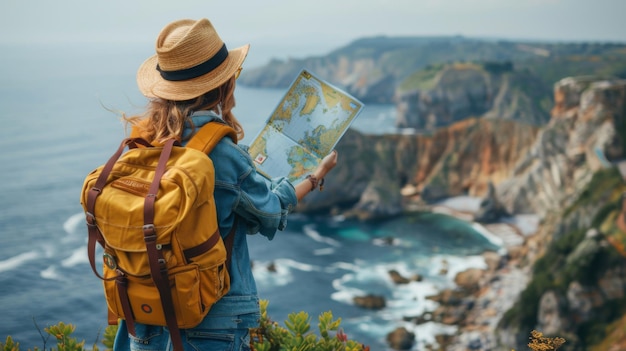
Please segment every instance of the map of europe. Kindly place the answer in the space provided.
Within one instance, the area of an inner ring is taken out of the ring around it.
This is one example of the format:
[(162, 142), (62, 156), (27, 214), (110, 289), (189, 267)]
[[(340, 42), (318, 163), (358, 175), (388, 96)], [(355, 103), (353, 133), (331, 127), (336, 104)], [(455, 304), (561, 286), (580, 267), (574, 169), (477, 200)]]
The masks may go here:
[(315, 169), (323, 157), (329, 154), (363, 108), (363, 104), (345, 92), (318, 78), (308, 71), (304, 70), (299, 74), (269, 118), (265, 126), (250, 145), (249, 152), (254, 161), (258, 171), (269, 179), (280, 176), (285, 176), (292, 182), (300, 181)]

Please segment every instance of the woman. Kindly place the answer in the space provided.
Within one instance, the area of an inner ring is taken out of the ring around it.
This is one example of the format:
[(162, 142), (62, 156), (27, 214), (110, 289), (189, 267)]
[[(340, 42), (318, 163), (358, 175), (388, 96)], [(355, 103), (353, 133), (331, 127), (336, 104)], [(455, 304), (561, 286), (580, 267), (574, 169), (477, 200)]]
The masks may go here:
[[(249, 350), (249, 328), (256, 327), (260, 318), (259, 301), (248, 254), (246, 234), (259, 233), (272, 240), (276, 231), (285, 228), (287, 215), (304, 196), (318, 187), (318, 183), (337, 163), (336, 151), (325, 157), (316, 170), (308, 179), (294, 186), (285, 178), (273, 179), (270, 184), (256, 172), (253, 162), (246, 150), (228, 138), (223, 138), (209, 155), (215, 165), (215, 196), (220, 234), (224, 237), (236, 227), (230, 268), (231, 284), (230, 291), (214, 305), (199, 326), (180, 331), (185, 350)], [(243, 138), (244, 130), (231, 111), (235, 104), (234, 94), (235, 82), (248, 51), (249, 45), (228, 51), (208, 19), (176, 21), (165, 26), (157, 38), (156, 54), (141, 65), (137, 75), (138, 88), (150, 101), (144, 116), (126, 118), (143, 137), (153, 143), (159, 143), (175, 137), (184, 144), (201, 126), (212, 121), (222, 120), (237, 131), (239, 139)], [(121, 321), (115, 343), (114, 350), (169, 350), (173, 347), (166, 327), (136, 324), (136, 336), (129, 335), (125, 322)]]

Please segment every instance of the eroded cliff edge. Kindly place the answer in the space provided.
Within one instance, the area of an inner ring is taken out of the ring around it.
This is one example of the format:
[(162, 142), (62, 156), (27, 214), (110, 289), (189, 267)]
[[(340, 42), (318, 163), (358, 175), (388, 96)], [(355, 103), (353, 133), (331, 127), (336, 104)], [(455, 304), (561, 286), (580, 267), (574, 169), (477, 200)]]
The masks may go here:
[[(356, 215), (362, 218), (377, 218), (399, 214), (414, 200), (430, 203), (448, 197), (462, 195), (485, 196), (490, 183), (495, 185), (499, 198), (511, 213), (535, 213), (541, 215), (576, 198), (582, 187), (595, 171), (623, 157), (623, 86), (624, 80), (602, 80), (586, 77), (564, 79), (555, 85), (555, 103), (550, 121), (542, 127), (507, 119), (481, 118), (466, 118), (447, 127), (437, 129), (433, 134), (391, 135), (366, 135), (350, 130), (338, 144), (337, 149), (342, 157), (341, 163), (328, 177), (325, 191), (314, 194), (299, 205), (302, 211), (334, 210)], [(400, 189), (412, 190), (414, 196), (403, 196)]]

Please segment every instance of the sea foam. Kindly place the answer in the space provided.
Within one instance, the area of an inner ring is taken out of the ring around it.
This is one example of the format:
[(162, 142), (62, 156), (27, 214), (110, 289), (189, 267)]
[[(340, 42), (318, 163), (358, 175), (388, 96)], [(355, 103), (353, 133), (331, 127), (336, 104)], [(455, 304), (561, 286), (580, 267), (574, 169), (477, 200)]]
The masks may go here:
[(70, 256), (60, 262), (63, 267), (70, 267), (75, 266), (79, 264), (85, 263), (89, 263), (89, 261), (87, 253), (87, 248), (85, 245), (74, 250)]
[(40, 255), (35, 251), (29, 251), (10, 258), (6, 260), (0, 262), (0, 272), (10, 271), (17, 268), (23, 264), (29, 261), (37, 259)]
[(338, 241), (328, 237), (323, 236), (317, 231), (313, 229), (314, 225), (309, 224), (311, 225), (306, 225), (303, 227), (303, 231), (307, 236), (315, 241), (322, 243), (324, 243), (334, 247), (338, 247), (341, 246), (339, 242)]
[(54, 265), (52, 265), (40, 272), (40, 276), (44, 279), (55, 280), (61, 280), (61, 277), (56, 268)]
[(80, 225), (85, 223), (85, 214), (83, 213), (77, 213), (77, 214), (70, 216), (63, 224), (64, 231), (68, 234), (73, 234), (78, 233), (78, 230)]

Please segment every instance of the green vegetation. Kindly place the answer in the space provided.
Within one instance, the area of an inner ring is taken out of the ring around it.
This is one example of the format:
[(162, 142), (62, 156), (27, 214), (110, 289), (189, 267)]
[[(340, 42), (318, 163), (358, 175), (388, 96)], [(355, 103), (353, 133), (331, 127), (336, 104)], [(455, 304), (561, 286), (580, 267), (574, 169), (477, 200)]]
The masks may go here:
[(431, 89), (436, 86), (437, 82), (437, 78), (440, 73), (447, 66), (443, 64), (433, 64), (435, 65), (430, 65), (421, 70), (415, 72), (407, 77), (401, 84), (398, 89), (401, 91), (409, 91), (417, 89), (422, 90), (427, 90)]
[[(251, 345), (254, 351), (285, 351), (289, 350), (310, 351), (369, 351), (369, 347), (353, 340), (349, 340), (347, 334), (340, 328), (341, 318), (334, 319), (331, 311), (322, 313), (318, 319), (319, 337), (311, 329), (311, 320), (308, 314), (304, 312), (290, 314), (283, 327), (269, 318), (267, 314), (268, 300), (261, 300), (261, 318), (259, 328), (252, 330), (251, 337)], [(42, 334), (43, 348), (33, 347), (33, 351), (85, 351), (85, 340), (79, 341), (71, 335), (76, 330), (74, 325), (61, 322), (57, 324), (43, 329), (48, 334), (45, 338)], [(116, 332), (118, 326), (108, 326), (105, 331), (102, 342), (106, 350), (112, 350)], [(7, 336), (5, 343), (0, 342), (0, 351), (20, 351), (20, 344), (13, 340), (11, 336)], [(56, 338), (57, 348), (47, 347), (49, 336)], [(99, 351), (98, 345), (94, 344), (91, 351)]]
[[(369, 347), (348, 339), (347, 335), (339, 327), (341, 319), (334, 320), (331, 311), (323, 313), (319, 316), (318, 326), (321, 337), (318, 337), (310, 332), (310, 319), (307, 313), (303, 312), (290, 314), (287, 321), (285, 321), (286, 328), (281, 327), (276, 323), (271, 321), (267, 316), (266, 310), (268, 302), (264, 300), (261, 304), (262, 316), (259, 328), (252, 332), (251, 348), (255, 351), (285, 351), (289, 350), (310, 351), (370, 351)], [(50, 347), (49, 351), (85, 351), (84, 341), (79, 342), (71, 336), (75, 329), (73, 325), (61, 322), (44, 330), (49, 334), (57, 339), (57, 348)], [(546, 337), (540, 332), (533, 330), (530, 338), (529, 349), (535, 351), (555, 351), (565, 343), (565, 339), (558, 337), (550, 338)], [(117, 326), (108, 326), (105, 332), (102, 343), (108, 351), (112, 348)], [(5, 343), (0, 342), (0, 351), (19, 351), (21, 346), (8, 335)], [(44, 343), (42, 351), (48, 350), (46, 346), (47, 338), (44, 338)], [(99, 351), (98, 345), (93, 345), (92, 351)], [(40, 349), (36, 347), (32, 351), (39, 351)]]
[[(621, 195), (621, 193), (626, 187), (619, 171), (617, 168), (609, 168), (596, 172), (588, 185), (574, 203), (564, 211), (563, 218), (569, 217), (576, 210), (587, 205), (592, 204), (597, 205), (603, 203), (602, 198), (608, 192), (612, 193), (611, 201), (605, 205), (615, 208), (615, 203)], [(601, 209), (592, 224), (593, 227), (597, 227), (601, 222), (609, 209)]]
[[(43, 346), (42, 350), (35, 346), (32, 350), (37, 351), (41, 350), (44, 351), (48, 350), (53, 351), (81, 351), (85, 350), (85, 340), (79, 342), (72, 334), (75, 330), (75, 326), (71, 324), (66, 324), (60, 321), (58, 324), (43, 328), (47, 335), (40, 333), (42, 337)], [(117, 326), (110, 326), (106, 328), (103, 338), (102, 345), (106, 346), (105, 350), (112, 350)], [(20, 351), (20, 346), (19, 342), (14, 341), (11, 336), (7, 336), (5, 343), (0, 342), (0, 350), (5, 351)], [(56, 348), (52, 347), (48, 348), (47, 345), (50, 337), (53, 337), (56, 341)], [(91, 350), (94, 351), (99, 351), (96, 341)]]
[(357, 342), (353, 340), (349, 340), (347, 335), (339, 327), (342, 319), (333, 320), (332, 312), (328, 311), (321, 314), (318, 319), (319, 336), (311, 331), (310, 318), (308, 314), (304, 312), (294, 313), (290, 314), (285, 322), (285, 327), (281, 327), (267, 316), (267, 311), (268, 301), (262, 299), (261, 304), (261, 310), (262, 316), (260, 322), (260, 326), (253, 334), (252, 346), (255, 351), (284, 351), (288, 350), (335, 351), (368, 351), (369, 347)]
[(576, 53), (574, 52), (547, 58), (535, 58), (517, 64), (517, 68), (525, 68), (532, 72), (543, 80), (545, 84), (550, 85), (564, 78), (572, 76), (577, 76), (582, 74), (600, 77), (611, 77), (626, 78), (626, 52), (623, 50), (615, 50), (607, 49), (597, 54), (589, 54), (584, 52)]

